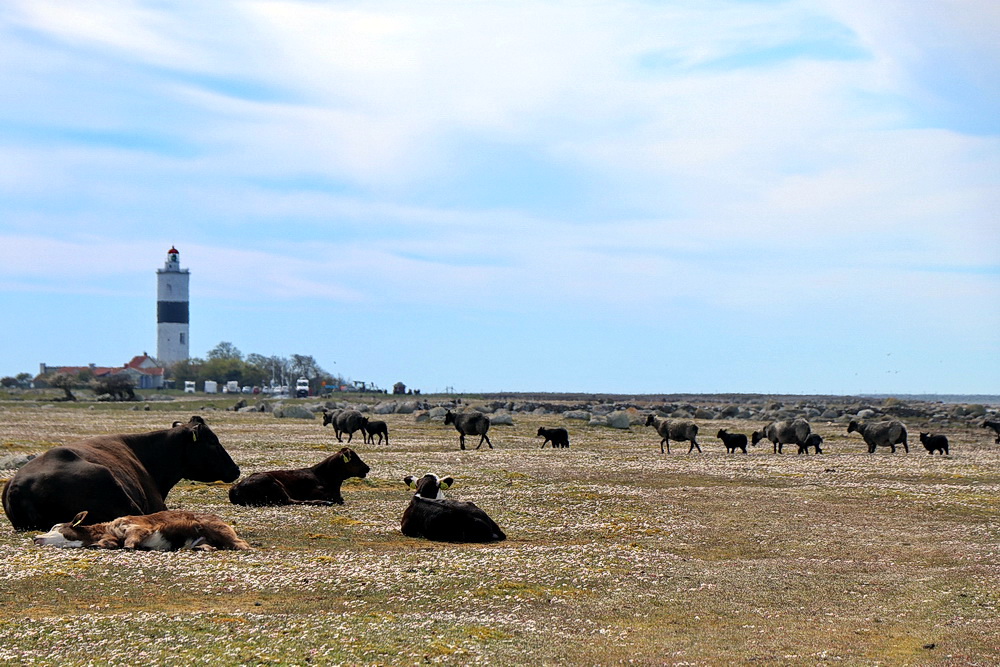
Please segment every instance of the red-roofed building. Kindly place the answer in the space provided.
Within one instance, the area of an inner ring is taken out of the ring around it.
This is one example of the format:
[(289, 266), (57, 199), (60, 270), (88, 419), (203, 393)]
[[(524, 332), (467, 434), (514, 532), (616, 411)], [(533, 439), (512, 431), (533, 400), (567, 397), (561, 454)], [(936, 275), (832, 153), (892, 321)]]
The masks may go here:
[[(88, 372), (97, 378), (124, 373), (130, 377), (137, 389), (158, 389), (164, 387), (164, 377), (165, 369), (159, 366), (155, 360), (145, 352), (141, 355), (135, 356), (127, 363), (120, 367), (99, 367), (93, 364), (85, 366), (51, 366), (44, 363), (40, 364), (39, 377), (53, 373), (63, 373), (73, 375)], [(40, 386), (39, 378), (36, 378), (36, 386)]]

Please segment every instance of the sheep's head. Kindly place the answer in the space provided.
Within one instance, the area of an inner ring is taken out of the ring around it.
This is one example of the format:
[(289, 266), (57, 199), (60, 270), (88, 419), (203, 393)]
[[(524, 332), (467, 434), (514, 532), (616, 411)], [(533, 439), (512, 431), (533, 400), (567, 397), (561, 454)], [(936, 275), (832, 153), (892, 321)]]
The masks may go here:
[(651, 413), (647, 417), (647, 419), (645, 423), (646, 426), (655, 425), (655, 421), (656, 419), (655, 415)]
[(857, 421), (853, 420), (848, 424), (847, 433), (851, 433), (854, 432), (859, 431), (859, 425)]
[(455, 415), (449, 410), (445, 414), (444, 424), (446, 425), (453, 424), (455, 420)]
[(764, 434), (760, 431), (755, 431), (752, 433), (751, 442), (752, 446), (757, 446), (760, 441), (764, 439)]

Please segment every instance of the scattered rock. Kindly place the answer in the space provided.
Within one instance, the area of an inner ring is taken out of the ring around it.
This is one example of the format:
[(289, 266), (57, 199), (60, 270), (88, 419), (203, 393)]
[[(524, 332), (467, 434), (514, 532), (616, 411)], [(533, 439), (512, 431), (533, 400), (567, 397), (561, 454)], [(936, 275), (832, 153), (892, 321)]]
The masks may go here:
[(302, 406), (298, 405), (283, 405), (275, 409), (273, 413), (275, 417), (280, 418), (307, 419), (311, 420), (316, 418), (315, 417), (314, 413)]

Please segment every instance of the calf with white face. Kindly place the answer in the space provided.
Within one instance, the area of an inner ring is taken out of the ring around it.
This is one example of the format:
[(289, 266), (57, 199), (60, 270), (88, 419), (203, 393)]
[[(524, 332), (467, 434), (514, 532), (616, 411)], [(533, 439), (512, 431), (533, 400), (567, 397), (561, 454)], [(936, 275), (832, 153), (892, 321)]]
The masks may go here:
[(472, 503), (446, 499), (441, 491), (448, 488), (455, 482), (450, 476), (442, 479), (436, 475), (428, 474), (418, 479), (413, 476), (404, 477), (404, 482), (416, 491), (402, 517), (401, 530), (404, 535), (437, 541), (456, 542), (491, 542), (505, 540), (506, 536), (496, 523), (481, 509)]
[(248, 550), (251, 546), (236, 535), (234, 530), (216, 515), (176, 510), (168, 510), (152, 514), (120, 517), (109, 522), (87, 525), (82, 524), (88, 512), (84, 511), (77, 514), (71, 522), (55, 524), (50, 531), (32, 538), (36, 545), (66, 548), (77, 548), (86, 547), (112, 549), (118, 548), (165, 551), (187, 548), (204, 551), (220, 549)]

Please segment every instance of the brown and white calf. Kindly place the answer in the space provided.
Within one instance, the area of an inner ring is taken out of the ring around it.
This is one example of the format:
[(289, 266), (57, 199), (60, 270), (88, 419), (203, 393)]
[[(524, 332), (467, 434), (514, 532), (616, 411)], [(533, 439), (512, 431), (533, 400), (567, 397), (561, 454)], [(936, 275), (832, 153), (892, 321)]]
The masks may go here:
[(50, 531), (34, 538), (35, 545), (68, 548), (88, 547), (110, 549), (120, 548), (165, 551), (172, 551), (184, 548), (206, 551), (220, 549), (249, 550), (251, 545), (239, 538), (233, 528), (216, 515), (177, 510), (167, 510), (147, 515), (126, 516), (102, 523), (83, 525), (87, 512), (83, 511), (77, 514), (71, 522), (55, 524)]

